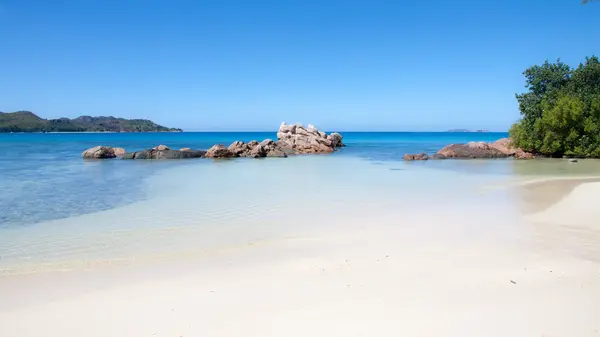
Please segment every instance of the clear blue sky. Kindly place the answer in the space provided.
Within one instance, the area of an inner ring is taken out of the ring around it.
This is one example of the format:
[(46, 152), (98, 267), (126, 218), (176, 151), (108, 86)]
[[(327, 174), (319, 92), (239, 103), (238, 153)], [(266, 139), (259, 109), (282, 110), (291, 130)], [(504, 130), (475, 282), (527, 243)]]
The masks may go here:
[(505, 131), (519, 115), (514, 94), (524, 90), (523, 70), (531, 65), (559, 58), (572, 65), (593, 54), (600, 55), (600, 1), (582, 6), (578, 0), (415, 1), (241, 0), (156, 1), (100, 0), (52, 1), (0, 0), (0, 111), (31, 110), (46, 118), (73, 117), (80, 115), (112, 115), (130, 118), (148, 118), (165, 125), (192, 130), (275, 130), (281, 121), (311, 123), (326, 129), (351, 130), (444, 130), (450, 128), (486, 128)]

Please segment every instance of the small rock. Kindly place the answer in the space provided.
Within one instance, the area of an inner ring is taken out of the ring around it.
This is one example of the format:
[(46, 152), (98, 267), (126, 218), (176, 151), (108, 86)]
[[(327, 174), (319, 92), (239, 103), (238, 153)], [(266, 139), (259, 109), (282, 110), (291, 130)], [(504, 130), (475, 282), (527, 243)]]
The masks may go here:
[(579, 161), (576, 159), (569, 159), (568, 162), (571, 163), (576, 163)]
[(424, 153), (419, 153), (421, 154), (405, 154), (404, 156), (404, 160), (407, 161), (423, 160), (427, 160), (429, 159), (428, 155)]
[(512, 280), (510, 280), (511, 283), (516, 284), (516, 282)]
[(124, 156), (126, 152), (125, 149), (117, 147), (116, 147), (112, 149), (114, 150), (113, 151), (115, 155), (115, 156), (120, 157)]
[(165, 145), (161, 145), (163, 144), (159, 145), (153, 148), (153, 150), (161, 151), (170, 150), (170, 148)]

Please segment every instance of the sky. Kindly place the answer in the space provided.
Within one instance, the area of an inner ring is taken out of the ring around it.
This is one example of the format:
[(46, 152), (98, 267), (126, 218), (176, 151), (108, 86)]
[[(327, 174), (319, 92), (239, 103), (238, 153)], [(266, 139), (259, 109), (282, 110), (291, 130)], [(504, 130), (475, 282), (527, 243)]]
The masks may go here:
[(108, 115), (130, 118), (146, 118), (167, 126), (200, 131), (225, 131), (276, 130), (281, 121), (311, 123), (323, 129), (345, 131), (441, 131), (452, 128), (483, 129), (505, 132), (519, 116), (515, 93), (525, 91), (522, 73), (528, 66), (558, 59), (575, 66), (587, 56), (600, 55), (600, 2), (581, 5), (579, 0), (416, 1), (386, 0), (254, 0), (144, 1), (122, 0), (0, 0), (0, 111), (30, 110), (45, 118)]

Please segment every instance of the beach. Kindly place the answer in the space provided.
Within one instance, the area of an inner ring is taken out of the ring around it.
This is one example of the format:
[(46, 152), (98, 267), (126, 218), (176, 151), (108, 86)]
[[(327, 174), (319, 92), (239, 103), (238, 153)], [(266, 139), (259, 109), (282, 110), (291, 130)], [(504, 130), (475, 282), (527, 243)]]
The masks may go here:
[(15, 231), (1, 246), (3, 274), (0, 278), (0, 336), (399, 336), (595, 336), (599, 334), (600, 264), (598, 210), (593, 203), (600, 194), (600, 183), (588, 174), (523, 175), (519, 173), (555, 163), (502, 161), (418, 163), (382, 162), (336, 156), (304, 156), (282, 160), (242, 160), (176, 167), (148, 177), (148, 199), (105, 211), (49, 221)]

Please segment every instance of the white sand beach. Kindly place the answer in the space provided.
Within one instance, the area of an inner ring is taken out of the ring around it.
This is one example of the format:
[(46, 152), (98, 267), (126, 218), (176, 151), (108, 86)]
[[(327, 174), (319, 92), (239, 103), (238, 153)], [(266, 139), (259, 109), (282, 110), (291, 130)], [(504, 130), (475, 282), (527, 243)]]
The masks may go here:
[[(448, 199), (448, 205), (436, 204), (417, 209), (372, 196), (375, 201), (339, 199), (340, 203), (300, 215), (285, 217), (287, 229), (268, 236), (243, 236), (244, 230), (236, 227), (241, 240), (194, 252), (182, 250), (179, 255), (112, 265), (96, 264), (85, 268), (80, 265), (68, 271), (52, 270), (3, 276), (0, 281), (0, 336), (36, 337), (41, 336), (166, 336), (328, 336), (600, 336), (600, 221), (600, 209), (596, 204), (600, 194), (600, 183), (572, 179), (541, 182), (518, 187), (507, 193), (473, 187), (475, 197), (470, 201), (449, 199), (443, 188), (439, 188), (434, 200)], [(519, 195), (541, 200), (537, 212), (525, 214), (519, 211)], [(549, 188), (562, 195), (551, 201), (543, 198)], [(376, 183), (370, 183), (372, 193), (384, 193)], [(395, 171), (381, 170), (381, 182)], [(453, 178), (460, 183), (465, 179), (455, 174)], [(169, 234), (165, 232), (162, 240), (169, 240)], [(185, 236), (198, 235), (187, 231)]]

